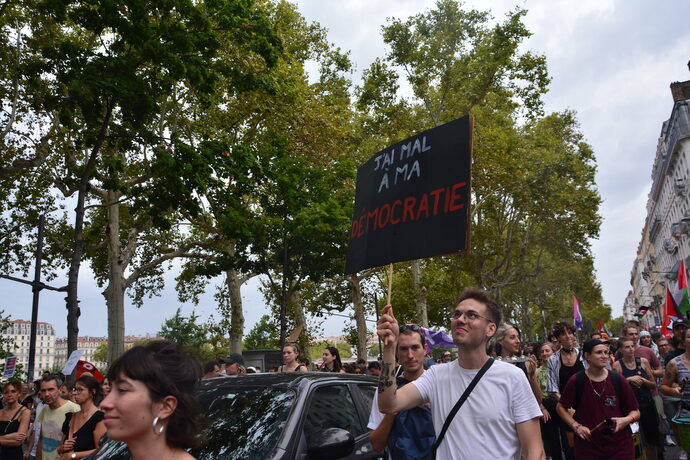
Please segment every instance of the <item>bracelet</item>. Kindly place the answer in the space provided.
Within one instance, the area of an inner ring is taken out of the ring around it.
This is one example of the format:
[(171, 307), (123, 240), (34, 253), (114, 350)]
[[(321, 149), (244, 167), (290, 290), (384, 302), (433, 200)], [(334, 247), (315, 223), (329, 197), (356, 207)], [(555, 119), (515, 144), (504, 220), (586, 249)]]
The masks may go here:
[(573, 424), (572, 430), (576, 432), (578, 428), (582, 426), (583, 425), (578, 423), (574, 425)]

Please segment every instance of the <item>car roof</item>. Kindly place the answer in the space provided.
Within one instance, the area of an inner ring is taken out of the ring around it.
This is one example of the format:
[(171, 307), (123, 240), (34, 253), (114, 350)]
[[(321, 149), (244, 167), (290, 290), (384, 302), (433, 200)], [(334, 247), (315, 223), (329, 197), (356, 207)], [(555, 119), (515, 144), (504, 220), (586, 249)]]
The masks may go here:
[(227, 387), (274, 387), (278, 389), (296, 388), (312, 382), (331, 381), (348, 381), (358, 383), (363, 383), (374, 384), (378, 381), (376, 377), (366, 375), (322, 372), (281, 372), (277, 373), (260, 373), (246, 374), (230, 377), (219, 377), (203, 380), (201, 385), (206, 389), (229, 386)]

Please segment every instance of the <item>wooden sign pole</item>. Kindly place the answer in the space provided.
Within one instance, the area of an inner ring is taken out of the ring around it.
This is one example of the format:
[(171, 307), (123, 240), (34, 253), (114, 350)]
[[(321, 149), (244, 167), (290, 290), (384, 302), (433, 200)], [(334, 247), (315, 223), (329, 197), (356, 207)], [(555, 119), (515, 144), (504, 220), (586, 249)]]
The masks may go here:
[(387, 301), (386, 305), (390, 305), (391, 301), (392, 285), (393, 267), (393, 263), (389, 263), (388, 276), (388, 280), (387, 297)]
[[(388, 279), (387, 296), (387, 300), (386, 305), (390, 305), (391, 303), (392, 284), (393, 268), (393, 263), (390, 263), (388, 269)], [(384, 345), (388, 345), (389, 341), (389, 337), (387, 336), (384, 341)]]

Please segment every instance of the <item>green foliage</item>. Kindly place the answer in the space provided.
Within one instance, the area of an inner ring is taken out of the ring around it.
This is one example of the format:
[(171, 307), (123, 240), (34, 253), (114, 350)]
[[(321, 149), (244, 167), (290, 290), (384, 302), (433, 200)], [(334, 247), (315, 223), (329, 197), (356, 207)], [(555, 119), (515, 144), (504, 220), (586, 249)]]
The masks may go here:
[[(455, 307), (459, 293), (466, 287), (478, 286), (489, 290), (503, 307), (505, 319), (521, 326), (525, 340), (540, 336), (553, 322), (572, 311), (572, 295), (578, 296), (586, 318), (608, 318), (611, 310), (604, 306), (592, 263), (591, 239), (597, 237), (601, 220), (599, 213), (600, 198), (595, 185), (595, 157), (579, 128), (575, 113), (568, 111), (544, 115), (542, 98), (549, 82), (544, 56), (521, 51), (520, 45), (530, 34), (523, 22), (525, 10), (517, 9), (507, 14), (503, 22), (492, 22), (489, 13), (464, 9), (454, 0), (439, 0), (434, 8), (403, 20), (391, 19), (383, 29), (383, 40), (391, 48), (384, 60), (377, 60), (364, 72), (362, 85), (358, 90), (358, 148), (364, 159), (386, 145), (420, 131), (468, 114), (474, 118), (472, 181), (471, 250), (465, 254), (422, 260), (422, 281), (428, 300), (428, 319), (433, 328), (448, 328), (450, 311)], [(413, 284), (409, 264), (396, 264), (392, 302), (401, 321), (418, 322)], [(398, 95), (398, 69), (413, 89), (414, 98), (404, 99)], [(378, 276), (381, 291), (385, 293), (386, 275), (382, 270)]]
[(3, 359), (9, 356), (12, 356), (12, 351), (14, 350), (15, 346), (14, 340), (10, 337), (2, 335), (12, 327), (12, 323), (10, 323), (10, 316), (4, 316), (4, 310), (0, 310), (0, 359)]
[[(48, 189), (72, 196), (82, 180), (89, 180), (83, 251), (100, 285), (117, 290), (109, 299), (110, 314), (117, 316), (125, 291), (139, 307), (148, 296), (161, 294), (172, 257), (185, 257), (185, 265), (177, 280), (180, 298), (196, 301), (212, 277), (234, 271), (239, 282), (263, 273), (267, 303), (277, 312), (283, 281), (288, 292), (288, 328), (305, 327), (299, 340), (307, 345), (312, 335), (303, 312), (341, 311), (350, 304), (350, 291), (341, 276), (352, 209), (356, 166), (382, 148), (422, 130), (470, 113), (475, 121), (472, 181), (472, 245), (470, 253), (422, 260), (422, 277), (429, 305), (430, 325), (443, 330), (464, 286), (489, 288), (503, 306), (506, 319), (522, 326), (525, 340), (540, 336), (553, 321), (572, 315), (572, 295), (577, 295), (586, 319), (610, 319), (594, 274), (590, 241), (599, 234), (599, 197), (595, 184), (595, 158), (572, 111), (544, 115), (542, 99), (549, 81), (544, 57), (522, 49), (529, 32), (524, 24), (525, 10), (517, 9), (495, 22), (486, 11), (464, 10), (456, 0), (439, 0), (433, 9), (404, 19), (391, 19), (382, 31), (389, 52), (364, 71), (361, 86), (351, 91), (349, 54), (329, 43), (324, 28), (301, 17), (296, 6), (284, 1), (253, 2), (172, 0), (164, 4), (143, 0), (94, 4), (79, 0), (7, 3), (0, 18), (0, 98), (14, 115), (0, 131), (0, 268), (26, 268), (32, 246), (21, 239), (34, 230), (39, 213), (49, 211), (47, 271), (66, 266), (76, 248), (73, 226)], [(227, 348), (227, 331), (237, 340), (244, 327), (238, 315), (229, 315), (230, 287), (218, 297), (222, 319), (213, 327), (197, 324), (198, 316), (178, 313), (163, 324), (162, 333), (201, 356), (211, 357)], [(409, 264), (400, 263), (394, 273), (393, 303), (402, 322), (418, 322)], [(245, 340), (245, 349), (276, 348), (278, 326), (274, 316), (262, 318)], [(375, 270), (372, 279), (363, 281), (364, 305), (373, 308), (372, 291), (385, 292), (385, 272)], [(406, 78), (414, 96), (400, 97), (401, 78)], [(315, 62), (319, 72), (309, 78), (304, 68)], [(353, 342), (357, 331), (346, 331)]]
[(613, 318), (607, 323), (606, 323), (609, 329), (616, 337), (620, 336), (623, 326), (625, 322), (623, 316), (618, 316), (620, 317)]
[(107, 342), (103, 342), (99, 344), (94, 352), (93, 357), (94, 361), (103, 363), (107, 363), (108, 359), (108, 346)]
[(248, 350), (277, 349), (279, 346), (279, 339), (278, 326), (271, 316), (267, 315), (263, 315), (244, 338), (243, 345), (243, 349)]
[(197, 323), (198, 315), (194, 312), (188, 317), (181, 314), (181, 310), (179, 307), (174, 316), (165, 320), (161, 327), (159, 334), (162, 338), (169, 340), (176, 343), (183, 348), (198, 356), (203, 348), (208, 342), (208, 330), (207, 326)]

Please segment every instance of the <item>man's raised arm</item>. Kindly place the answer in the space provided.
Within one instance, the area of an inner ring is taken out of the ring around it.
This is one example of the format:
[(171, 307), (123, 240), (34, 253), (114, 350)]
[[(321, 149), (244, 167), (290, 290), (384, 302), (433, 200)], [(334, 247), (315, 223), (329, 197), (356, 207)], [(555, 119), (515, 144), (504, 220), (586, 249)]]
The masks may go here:
[(383, 413), (396, 413), (416, 407), (423, 403), (422, 397), (415, 385), (406, 385), (397, 390), (395, 375), (395, 358), (397, 341), (399, 334), (399, 326), (393, 314), (392, 305), (386, 305), (377, 324), (377, 332), (384, 344), (383, 354), (378, 389), (378, 396), (379, 410)]

